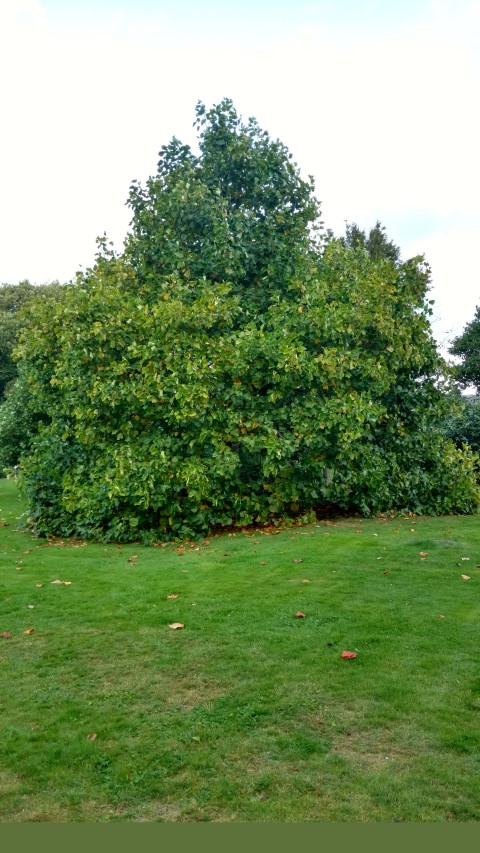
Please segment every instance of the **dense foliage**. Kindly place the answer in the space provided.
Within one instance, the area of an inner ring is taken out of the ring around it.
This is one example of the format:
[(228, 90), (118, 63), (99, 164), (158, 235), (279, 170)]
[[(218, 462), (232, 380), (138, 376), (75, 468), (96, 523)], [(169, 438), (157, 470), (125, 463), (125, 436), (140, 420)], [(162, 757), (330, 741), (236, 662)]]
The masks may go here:
[(448, 442), (442, 430), (449, 400), (435, 385), (441, 366), (429, 328), (428, 268), (420, 257), (400, 264), (398, 257), (332, 238), (320, 242), (319, 210), (311, 182), (303, 181), (284, 146), (270, 139), (252, 119), (245, 126), (228, 100), (209, 111), (198, 105), (199, 156), (175, 139), (161, 151), (157, 174), (143, 188), (135, 183), (131, 188), (132, 228), (122, 256), (117, 258), (104, 241), (94, 269), (78, 276), (77, 286), (64, 291), (53, 306), (38, 306), (19, 349), (22, 375), (29, 388), (32, 411), (52, 417), (40, 430), (22, 464), (32, 526), (44, 533), (91, 535), (106, 539), (187, 536), (221, 525), (266, 521), (278, 516), (306, 514), (326, 503), (366, 513), (393, 508), (428, 513), (473, 511), (479, 502), (472, 457)]
[(58, 282), (44, 285), (32, 285), (29, 281), (25, 280), (17, 284), (0, 284), (0, 402), (3, 398), (8, 386), (17, 376), (17, 367), (12, 354), (18, 339), (19, 334), (25, 323), (21, 309), (34, 299), (54, 297), (58, 293), (61, 286)]
[(450, 349), (450, 353), (460, 357), (462, 361), (456, 368), (456, 377), (461, 386), (465, 387), (469, 385), (474, 385), (480, 394), (480, 306), (478, 306), (473, 320), (467, 324), (462, 334), (454, 340)]

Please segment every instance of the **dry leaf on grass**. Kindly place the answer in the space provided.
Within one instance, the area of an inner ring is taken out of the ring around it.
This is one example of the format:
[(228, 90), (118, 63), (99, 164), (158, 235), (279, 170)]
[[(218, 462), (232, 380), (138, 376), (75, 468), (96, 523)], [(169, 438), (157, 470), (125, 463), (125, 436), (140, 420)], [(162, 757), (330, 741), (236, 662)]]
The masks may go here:
[(0, 634), (0, 636), (1, 638), (8, 639), (12, 638), (12, 634), (9, 632), (4, 632)]
[(179, 597), (178, 594), (172, 594), (167, 596), (166, 597), (167, 600), (177, 599)]
[(341, 658), (351, 660), (349, 659), (354, 659), (357, 657), (357, 653), (349, 651), (342, 651), (341, 656)]
[(294, 559), (293, 562), (298, 564), (299, 563), (303, 562), (303, 559)]
[(390, 573), (390, 571), (388, 570), (386, 570), (382, 572), (384, 573), (382, 574), (386, 575)]
[(87, 735), (87, 740), (89, 741), (93, 741), (97, 738), (97, 734), (93, 732)]
[(27, 605), (27, 608), (30, 609), (34, 609), (35, 606), (33, 605)]
[(44, 585), (40, 583), (39, 583), (35, 585), (36, 588), (40, 588)]
[(470, 578), (471, 577), (464, 574), (463, 575), (462, 573), (461, 578), (465, 580), (469, 580)]
[(436, 619), (437, 618), (439, 619), (443, 619), (446, 617), (443, 615), (437, 615)]
[(182, 629), (185, 627), (183, 623), (175, 622), (176, 623), (169, 624), (168, 627), (174, 630), (181, 629)]
[(263, 565), (267, 565), (267, 562), (265, 561), (260, 561), (260, 563), (258, 564)]
[(297, 611), (295, 615), (296, 618), (305, 618), (305, 614), (303, 612)]
[(33, 633), (35, 629), (32, 627), (28, 629), (27, 628), (24, 632), (23, 630), (23, 634), (27, 634), (28, 635)]
[(424, 557), (428, 556), (428, 552), (421, 551), (420, 553), (419, 551), (419, 555), (422, 557)]

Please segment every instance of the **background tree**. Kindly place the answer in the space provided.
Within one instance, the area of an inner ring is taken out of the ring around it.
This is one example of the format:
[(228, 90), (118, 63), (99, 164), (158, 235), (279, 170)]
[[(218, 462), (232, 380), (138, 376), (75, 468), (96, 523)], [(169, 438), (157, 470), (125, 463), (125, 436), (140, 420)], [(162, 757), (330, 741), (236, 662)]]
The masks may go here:
[(474, 320), (467, 324), (462, 334), (455, 339), (449, 351), (452, 355), (459, 356), (462, 360), (461, 364), (455, 368), (456, 377), (461, 386), (465, 387), (469, 385), (474, 385), (480, 394), (480, 305), (475, 310)]
[(228, 100), (208, 111), (198, 105), (199, 156), (175, 140), (162, 150), (157, 174), (144, 188), (134, 183), (129, 197), (134, 217), (123, 255), (117, 258), (103, 240), (96, 264), (51, 305), (37, 305), (19, 347), (21, 370), (36, 415), (51, 414), (51, 421), (41, 426), (22, 464), (32, 526), (41, 533), (89, 535), (106, 539), (156, 538), (200, 534), (217, 525), (265, 522), (279, 516), (306, 514), (327, 502), (366, 513), (393, 508), (418, 512), (473, 511), (479, 502), (472, 457), (446, 440), (443, 430), (447, 399), (435, 385), (442, 366), (429, 328), (428, 269), (421, 257), (406, 262), (334, 239), (319, 242), (319, 209), (311, 183), (302, 180), (285, 147), (274, 141), (251, 120), (244, 125)]
[(357, 249), (365, 249), (372, 260), (388, 259), (396, 263), (400, 260), (400, 248), (388, 239), (385, 227), (377, 220), (375, 226), (371, 228), (367, 236), (365, 231), (361, 230), (357, 224), (353, 223), (346, 225), (346, 235), (341, 240), (342, 244), (346, 247)]
[(480, 398), (471, 395), (462, 397), (458, 391), (455, 396), (456, 408), (449, 415), (446, 422), (446, 435), (453, 440), (456, 446), (461, 448), (465, 444), (469, 446), (475, 453), (480, 454)]

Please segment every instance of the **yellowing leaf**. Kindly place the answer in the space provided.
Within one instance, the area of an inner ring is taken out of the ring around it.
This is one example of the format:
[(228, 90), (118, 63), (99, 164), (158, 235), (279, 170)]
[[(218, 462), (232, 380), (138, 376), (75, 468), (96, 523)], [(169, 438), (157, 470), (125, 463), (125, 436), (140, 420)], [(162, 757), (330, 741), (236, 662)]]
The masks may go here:
[(33, 633), (35, 629), (32, 627), (28, 629), (27, 628), (24, 632), (23, 630), (23, 634), (27, 634), (28, 635)]
[(421, 557), (425, 557), (428, 556), (428, 552), (427, 552), (421, 551), (423, 552), (419, 552), (419, 554)]
[(87, 740), (89, 741), (93, 741), (97, 738), (97, 734), (93, 732), (87, 735)]
[(469, 580), (470, 578), (470, 576), (463, 574), (462, 573), (461, 578), (465, 580)]
[(176, 623), (169, 624), (168, 627), (174, 630), (181, 629), (182, 629), (185, 627), (183, 623), (175, 622)]
[(35, 606), (33, 605), (27, 605), (27, 608), (30, 609), (34, 609)]
[(0, 634), (0, 636), (1, 638), (8, 639), (12, 638), (12, 634), (9, 632), (4, 632)]
[(40, 588), (44, 585), (40, 583), (35, 585), (37, 587), (35, 588)]
[(176, 599), (179, 597), (178, 594), (171, 594), (166, 597), (167, 600)]
[(305, 614), (303, 612), (299, 611), (295, 614), (296, 619), (297, 618), (305, 618)]

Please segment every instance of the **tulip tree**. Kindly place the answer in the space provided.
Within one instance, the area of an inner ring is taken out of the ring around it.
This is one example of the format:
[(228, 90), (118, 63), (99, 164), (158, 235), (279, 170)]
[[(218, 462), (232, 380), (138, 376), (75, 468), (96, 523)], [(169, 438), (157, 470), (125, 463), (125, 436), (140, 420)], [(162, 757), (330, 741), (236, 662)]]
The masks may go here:
[(95, 264), (49, 308), (38, 307), (19, 348), (20, 370), (36, 414), (49, 413), (23, 462), (23, 481), (32, 527), (42, 533), (86, 535), (108, 540), (151, 539), (192, 536), (224, 525), (268, 522), (280, 518), (310, 518), (326, 504), (367, 514), (391, 509), (431, 513), (475, 511), (479, 501), (472, 456), (446, 440), (442, 428), (449, 402), (436, 381), (442, 367), (429, 329), (428, 268), (420, 257), (401, 262), (330, 237), (322, 240), (318, 206), (311, 181), (303, 181), (285, 146), (272, 140), (252, 119), (244, 125), (228, 100), (209, 111), (198, 104), (199, 154), (175, 139), (161, 151), (157, 174), (143, 187), (136, 183), (131, 188), (132, 227), (121, 256), (113, 254), (104, 240)]

